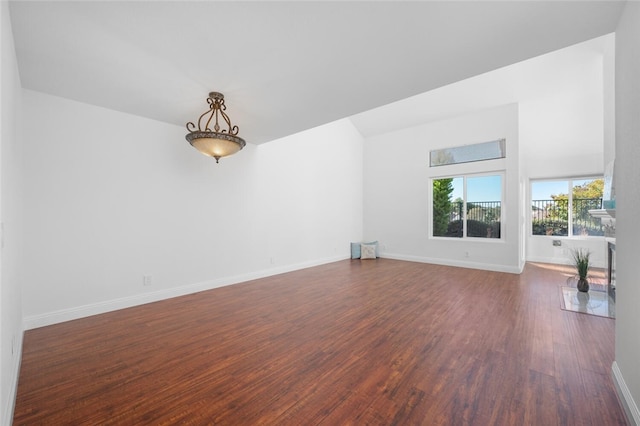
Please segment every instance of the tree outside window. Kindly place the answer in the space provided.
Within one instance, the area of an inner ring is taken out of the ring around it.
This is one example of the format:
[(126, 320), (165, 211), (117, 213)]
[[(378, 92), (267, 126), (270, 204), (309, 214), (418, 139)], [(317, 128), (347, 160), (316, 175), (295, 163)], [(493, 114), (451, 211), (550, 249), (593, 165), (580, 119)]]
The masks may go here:
[(453, 178), (447, 178), (443, 179), (438, 179), (433, 181), (433, 236), (447, 236), (448, 225), (451, 220), (451, 206), (452, 208), (451, 194), (454, 190), (453, 183)]
[(438, 237), (463, 238), (467, 237), (478, 238), (501, 238), (502, 175), (494, 175), (490, 176), (469, 176), (451, 177), (432, 180), (433, 210), (433, 236)]

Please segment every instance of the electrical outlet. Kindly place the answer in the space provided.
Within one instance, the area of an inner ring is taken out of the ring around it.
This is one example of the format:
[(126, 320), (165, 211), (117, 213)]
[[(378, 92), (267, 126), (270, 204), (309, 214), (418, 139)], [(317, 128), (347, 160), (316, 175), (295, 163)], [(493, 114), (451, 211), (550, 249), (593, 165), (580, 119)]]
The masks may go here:
[(464, 257), (467, 258), (469, 257), (469, 251), (465, 251), (464, 253)]
[(152, 276), (150, 275), (144, 275), (143, 278), (143, 286), (148, 286), (152, 285)]

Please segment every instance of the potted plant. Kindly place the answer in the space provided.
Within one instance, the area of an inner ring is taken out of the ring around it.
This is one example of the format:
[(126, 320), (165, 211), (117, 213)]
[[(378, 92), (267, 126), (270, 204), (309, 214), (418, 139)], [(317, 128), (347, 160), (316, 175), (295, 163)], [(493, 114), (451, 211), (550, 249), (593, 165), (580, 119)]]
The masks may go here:
[(578, 249), (572, 250), (572, 254), (578, 277), (577, 288), (580, 292), (589, 292), (588, 273), (590, 264), (590, 251), (585, 249), (580, 248)]

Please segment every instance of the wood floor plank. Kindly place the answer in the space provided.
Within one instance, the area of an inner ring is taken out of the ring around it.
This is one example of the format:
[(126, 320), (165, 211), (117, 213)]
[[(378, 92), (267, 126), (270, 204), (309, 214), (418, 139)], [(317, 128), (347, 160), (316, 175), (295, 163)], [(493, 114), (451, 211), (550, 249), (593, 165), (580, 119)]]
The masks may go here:
[(571, 271), (555, 265), (528, 264), (520, 275), (383, 259), (366, 261), (343, 261), (33, 330), (26, 332), (14, 419), (14, 425), (52, 424), (121, 425), (153, 424), (290, 425), (370, 424), (375, 425), (499, 425), (530, 424), (622, 425), (626, 422), (609, 373), (614, 357), (614, 320), (560, 310), (560, 288)]

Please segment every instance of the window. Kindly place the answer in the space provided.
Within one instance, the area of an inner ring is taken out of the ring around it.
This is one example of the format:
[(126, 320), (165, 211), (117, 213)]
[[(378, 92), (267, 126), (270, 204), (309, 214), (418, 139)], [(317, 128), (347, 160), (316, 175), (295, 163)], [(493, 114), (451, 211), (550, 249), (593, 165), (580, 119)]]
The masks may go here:
[(505, 158), (506, 154), (506, 138), (493, 141), (456, 147), (434, 150), (430, 151), (430, 166), (433, 167), (446, 165)]
[(501, 221), (503, 192), (502, 175), (473, 175), (432, 179), (432, 236), (437, 237), (464, 238), (484, 238), (497, 239), (501, 238)]
[(599, 218), (594, 218), (589, 214), (589, 210), (602, 208), (602, 197), (604, 185), (604, 179), (600, 177), (537, 181), (531, 181), (531, 203), (532, 235), (563, 236), (604, 236), (604, 231)]

